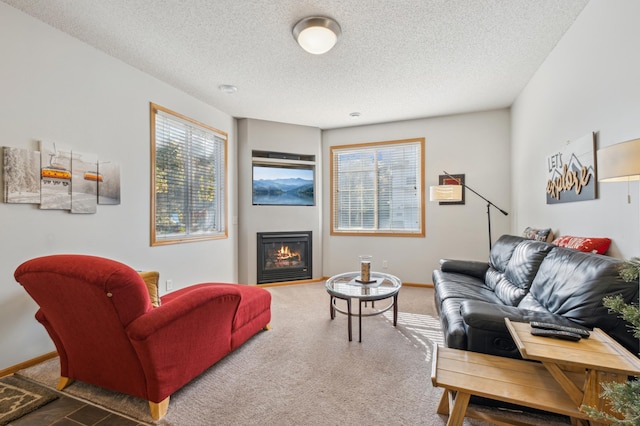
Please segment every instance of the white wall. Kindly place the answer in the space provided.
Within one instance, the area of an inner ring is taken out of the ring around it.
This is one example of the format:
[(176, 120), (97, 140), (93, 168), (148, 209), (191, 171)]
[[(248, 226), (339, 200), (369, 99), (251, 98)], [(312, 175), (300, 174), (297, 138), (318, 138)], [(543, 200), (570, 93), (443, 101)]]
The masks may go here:
[[(510, 115), (507, 109), (492, 111), (323, 131), (323, 156), (325, 160), (323, 180), (325, 206), (323, 210), (324, 274), (328, 276), (357, 269), (359, 254), (373, 254), (373, 269), (394, 274), (406, 283), (432, 283), (431, 272), (438, 267), (439, 258), (449, 258), (487, 260), (489, 249), (486, 204), (482, 199), (466, 190), (466, 205), (444, 206), (428, 200), (429, 186), (438, 184), (438, 177), (444, 170), (452, 174), (465, 174), (466, 184), (509, 213), (511, 184), (509, 161), (510, 157)], [(426, 141), (425, 157), (426, 237), (422, 238), (330, 236), (329, 156), (331, 146), (359, 143), (407, 139), (424, 137)], [(492, 240), (510, 231), (510, 218), (491, 208)], [(388, 269), (382, 269), (382, 260), (388, 260)]]
[(513, 208), (516, 213), (514, 228), (520, 229), (526, 226), (552, 227), (558, 234), (599, 237), (604, 236), (612, 238), (613, 242), (609, 254), (620, 257), (638, 256), (640, 252), (639, 207), (639, 193), (638, 182), (632, 182), (629, 189), (633, 202), (627, 204), (627, 183), (599, 183), (599, 199), (546, 206), (546, 156), (555, 152), (565, 141), (575, 139), (592, 131), (597, 132), (596, 147), (602, 147), (640, 137), (640, 58), (638, 54), (640, 2), (633, 0), (591, 0), (576, 21), (528, 84), (512, 108), (512, 144)]
[[(239, 279), (241, 283), (255, 284), (257, 280), (257, 232), (292, 231), (312, 231), (312, 278), (317, 279), (323, 276), (322, 263), (323, 265), (321, 229), (321, 212), (323, 208), (322, 185), (321, 132), (318, 128), (251, 119), (241, 119), (238, 124), (238, 169), (239, 219), (238, 223), (239, 235)], [(315, 178), (316, 182), (316, 206), (252, 206), (252, 150), (258, 150), (308, 155), (314, 155), (316, 159)]]
[[(230, 224), (229, 239), (151, 248), (149, 244), (150, 162), (149, 102), (154, 102), (229, 133), (229, 169), (230, 188), (236, 188), (236, 132), (233, 118), (70, 37), (0, 2), (0, 140), (0, 145), (37, 150), (37, 140), (50, 140), (119, 163), (121, 168), (121, 206), (98, 206), (97, 214), (81, 215), (62, 211), (40, 210), (36, 205), (0, 204), (0, 240), (3, 246), (0, 261), (0, 370), (55, 349), (44, 329), (34, 318), (36, 306), (13, 277), (14, 270), (23, 261), (37, 256), (58, 253), (79, 253), (103, 256), (121, 261), (137, 269), (155, 269), (160, 271), (162, 281), (171, 278), (176, 289), (195, 282), (210, 281), (237, 282), (237, 230)], [(233, 190), (228, 193), (229, 218), (236, 215), (237, 197)]]

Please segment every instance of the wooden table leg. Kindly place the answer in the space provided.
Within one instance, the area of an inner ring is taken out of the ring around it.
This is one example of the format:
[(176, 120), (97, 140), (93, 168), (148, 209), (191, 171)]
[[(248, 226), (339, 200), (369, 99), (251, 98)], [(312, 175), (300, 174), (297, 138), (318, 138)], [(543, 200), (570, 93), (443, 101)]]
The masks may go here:
[(447, 426), (461, 426), (463, 423), (465, 415), (471, 395), (469, 393), (457, 392), (454, 400), (453, 405), (450, 410)]
[(582, 404), (585, 396), (585, 393), (580, 389), (568, 378), (564, 372), (559, 366), (558, 364), (550, 362), (543, 362), (544, 366), (558, 383), (571, 399), (578, 407)]
[(442, 395), (437, 408), (437, 413), (440, 414), (445, 415), (449, 415), (449, 400), (450, 392), (454, 392), (446, 389), (445, 389)]
[(449, 416), (447, 423), (447, 426), (462, 426), (471, 395), (469, 393), (457, 392), (449, 389), (445, 389), (442, 395), (437, 408), (437, 413), (440, 414)]

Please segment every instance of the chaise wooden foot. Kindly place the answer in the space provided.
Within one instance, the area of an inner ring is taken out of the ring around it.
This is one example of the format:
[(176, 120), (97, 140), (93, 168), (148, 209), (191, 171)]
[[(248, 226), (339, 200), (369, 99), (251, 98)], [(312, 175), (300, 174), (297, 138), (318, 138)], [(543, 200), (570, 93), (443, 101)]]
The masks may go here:
[(266, 324), (263, 328), (263, 330), (267, 331), (272, 329), (272, 327), (270, 323)]
[(66, 387), (74, 382), (74, 379), (73, 379), (66, 377), (61, 376), (56, 387), (57, 390), (62, 390)]
[(150, 401), (149, 402), (150, 409), (152, 418), (155, 420), (159, 420), (165, 416), (168, 410), (169, 403), (170, 397), (168, 397), (163, 400), (157, 403)]

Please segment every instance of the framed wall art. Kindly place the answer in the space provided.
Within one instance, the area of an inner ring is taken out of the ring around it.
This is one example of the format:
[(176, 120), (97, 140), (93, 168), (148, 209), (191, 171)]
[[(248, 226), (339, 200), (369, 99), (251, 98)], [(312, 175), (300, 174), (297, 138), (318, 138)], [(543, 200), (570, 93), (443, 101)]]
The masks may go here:
[(465, 205), (465, 189), (466, 189), (464, 185), (465, 181), (465, 174), (452, 174), (450, 175), (439, 175), (439, 185), (463, 185), (462, 190), (462, 197), (461, 201), (440, 201), (439, 205)]

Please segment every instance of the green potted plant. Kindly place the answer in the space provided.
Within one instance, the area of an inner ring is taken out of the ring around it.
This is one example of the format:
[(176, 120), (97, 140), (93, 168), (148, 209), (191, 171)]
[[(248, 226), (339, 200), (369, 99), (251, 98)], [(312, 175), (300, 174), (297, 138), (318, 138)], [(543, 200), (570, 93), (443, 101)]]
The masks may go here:
[[(600, 420), (604, 420), (614, 425), (635, 425), (640, 426), (640, 380), (637, 378), (621, 383), (614, 382), (604, 383), (602, 397), (607, 400), (613, 412), (618, 413), (621, 418), (599, 411), (591, 407), (583, 406), (583, 411), (594, 418)], [(636, 338), (640, 339), (640, 305), (625, 303), (621, 296), (605, 297), (602, 305), (617, 313), (632, 326)], [(627, 282), (638, 282), (640, 270), (640, 257), (634, 257), (624, 262), (620, 270), (620, 276)]]

